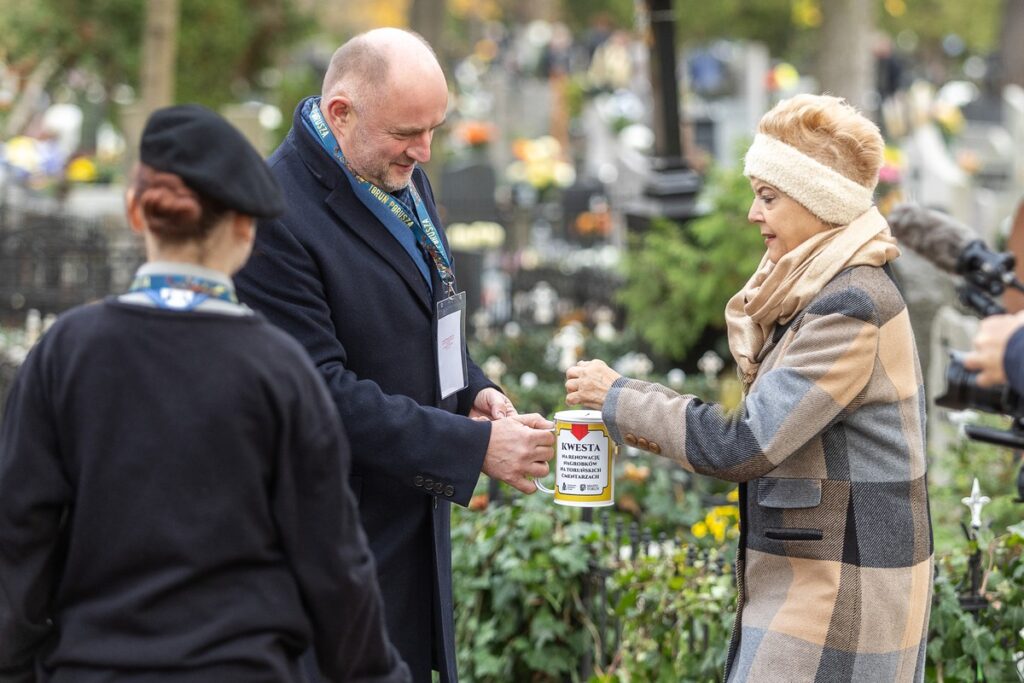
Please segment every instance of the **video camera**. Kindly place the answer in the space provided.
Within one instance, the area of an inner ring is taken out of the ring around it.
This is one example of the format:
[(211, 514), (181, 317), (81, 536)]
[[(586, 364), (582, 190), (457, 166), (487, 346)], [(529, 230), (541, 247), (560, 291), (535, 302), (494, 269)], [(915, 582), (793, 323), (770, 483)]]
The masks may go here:
[[(946, 393), (936, 399), (936, 405), (952, 410), (972, 409), (1009, 416), (1013, 420), (1010, 429), (1002, 430), (974, 425), (965, 426), (965, 433), (971, 439), (1024, 452), (1024, 398), (1007, 384), (984, 388), (977, 384), (977, 371), (967, 370), (963, 363), (964, 352), (951, 350), (946, 375)], [(981, 240), (973, 240), (961, 253), (955, 270), (964, 277), (964, 283), (958, 287), (959, 300), (981, 318), (1004, 313), (1006, 309), (991, 298), (1001, 295), (1008, 286), (1024, 293), (1024, 285), (1014, 275), (1015, 257), (1009, 253), (991, 253)], [(1017, 475), (1018, 502), (1024, 502), (1024, 465)]]

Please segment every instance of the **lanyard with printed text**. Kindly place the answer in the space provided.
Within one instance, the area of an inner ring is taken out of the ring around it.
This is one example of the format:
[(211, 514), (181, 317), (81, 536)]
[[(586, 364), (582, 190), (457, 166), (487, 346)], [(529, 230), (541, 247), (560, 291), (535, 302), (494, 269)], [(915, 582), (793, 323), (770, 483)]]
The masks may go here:
[(410, 182), (409, 188), (414, 204), (411, 214), (403, 204), (394, 197), (356, 173), (349, 165), (333, 133), (327, 125), (319, 109), (319, 98), (311, 98), (303, 104), (303, 120), (308, 130), (344, 171), (361, 201), (382, 221), (399, 221), (409, 229), (430, 257), (449, 296), (455, 296), (455, 282), (450, 262), (439, 233), (432, 221), (414, 183)]
[(169, 309), (189, 311), (193, 310), (209, 298), (220, 299), (235, 304), (239, 303), (234, 291), (223, 283), (192, 275), (139, 275), (133, 280), (129, 292), (143, 292), (157, 307)]
[[(451, 264), (437, 229), (433, 223), (414, 183), (410, 182), (408, 187), (414, 204), (411, 216), (405, 206), (394, 197), (362, 177), (349, 166), (336, 139), (319, 110), (319, 98), (310, 98), (303, 104), (302, 117), (306, 129), (338, 164), (348, 179), (360, 201), (406, 246), (400, 235), (403, 226), (409, 230), (433, 262), (447, 296), (437, 303), (436, 352), (440, 393), (442, 400), (468, 386), (468, 373), (465, 326), (466, 300), (465, 292), (456, 293)], [(429, 276), (420, 265), (423, 261), (409, 252), (429, 284)]]

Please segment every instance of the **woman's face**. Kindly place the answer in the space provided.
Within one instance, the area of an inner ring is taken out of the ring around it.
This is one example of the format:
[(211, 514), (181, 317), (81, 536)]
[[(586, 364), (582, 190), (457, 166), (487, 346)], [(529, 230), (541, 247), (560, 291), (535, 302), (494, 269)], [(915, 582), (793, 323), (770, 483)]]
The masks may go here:
[(814, 235), (832, 227), (816, 217), (800, 204), (774, 187), (756, 178), (751, 178), (751, 184), (754, 194), (754, 199), (748, 214), (748, 220), (759, 227), (762, 236), (765, 240), (766, 249), (770, 261), (775, 264), (786, 254)]

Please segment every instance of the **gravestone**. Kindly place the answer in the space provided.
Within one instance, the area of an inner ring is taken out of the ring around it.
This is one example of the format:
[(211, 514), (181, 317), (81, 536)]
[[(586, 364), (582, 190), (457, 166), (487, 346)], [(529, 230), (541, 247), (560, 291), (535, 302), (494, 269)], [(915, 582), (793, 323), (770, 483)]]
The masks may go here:
[(904, 181), (904, 187), (911, 200), (926, 207), (944, 211), (962, 222), (971, 222), (971, 182), (965, 171), (959, 167), (950, 154), (936, 125), (929, 123), (923, 123), (912, 130), (903, 145), (908, 162), (907, 167), (909, 171)]
[(599, 180), (589, 177), (580, 177), (573, 185), (565, 189), (562, 194), (562, 207), (561, 236), (568, 241), (579, 244), (590, 245), (606, 236), (609, 231), (611, 219), (609, 204), (603, 184)]
[[(943, 306), (938, 309), (931, 327), (930, 342), (931, 347), (929, 367), (924, 370), (928, 402), (927, 433), (927, 445), (931, 453), (939, 453), (949, 448), (957, 439), (966, 437), (958, 435), (959, 427), (951, 411), (935, 406), (934, 400), (946, 392), (946, 372), (949, 365), (949, 352), (956, 350), (970, 351), (978, 323), (977, 318), (963, 314), (949, 306)], [(952, 481), (952, 472), (933, 468), (929, 473), (931, 483), (943, 485)]]
[(467, 316), (471, 318), (480, 308), (484, 259), (483, 252), (478, 248), (463, 248), (453, 238), (463, 226), (484, 222), (502, 223), (495, 197), (496, 177), (494, 170), (488, 163), (471, 161), (445, 167), (442, 171), (441, 176), (439, 208), (450, 238), (460, 286), (467, 294)]
[(447, 166), (441, 171), (440, 202), (442, 217), (446, 225), (465, 222), (484, 221), (501, 222), (498, 207), (495, 199), (496, 175), (490, 164), (473, 161)]

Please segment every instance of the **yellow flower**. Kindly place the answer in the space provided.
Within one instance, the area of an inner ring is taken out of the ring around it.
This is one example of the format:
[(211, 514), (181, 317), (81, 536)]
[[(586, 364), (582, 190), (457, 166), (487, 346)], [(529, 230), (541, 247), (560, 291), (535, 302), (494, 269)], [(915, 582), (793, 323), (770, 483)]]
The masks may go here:
[(712, 511), (717, 517), (724, 518), (738, 518), (738, 506), (730, 505), (715, 506)]
[(886, 11), (890, 16), (897, 17), (902, 17), (906, 12), (906, 5), (905, 0), (884, 0), (884, 6)]
[(691, 528), (691, 532), (695, 538), (702, 538), (706, 536), (708, 532), (708, 527), (706, 523), (701, 521), (694, 524)]
[(77, 157), (68, 164), (66, 171), (66, 179), (72, 182), (92, 182), (96, 180), (97, 176), (97, 170), (95, 164), (87, 158), (83, 157)]
[(887, 145), (884, 149), (883, 155), (884, 160), (883, 165), (889, 165), (897, 167), (902, 167), (904, 164), (905, 156), (901, 149), (895, 146)]
[(821, 25), (822, 17), (820, 5), (817, 0), (795, 0), (792, 5), (791, 10), (791, 16), (794, 23), (801, 28), (813, 28)]
[(965, 124), (965, 119), (960, 109), (956, 106), (944, 103), (936, 103), (934, 110), (934, 118), (945, 131), (951, 134), (958, 134), (963, 128)]
[(710, 531), (717, 542), (721, 543), (724, 539), (727, 525), (721, 518), (716, 517), (712, 519), (706, 519), (705, 521)]
[(739, 500), (739, 492), (738, 487), (729, 491), (726, 497), (726, 499), (730, 501), (735, 502)]

